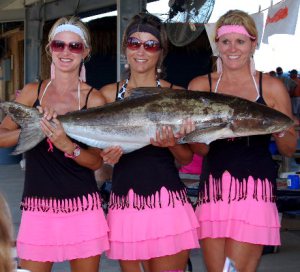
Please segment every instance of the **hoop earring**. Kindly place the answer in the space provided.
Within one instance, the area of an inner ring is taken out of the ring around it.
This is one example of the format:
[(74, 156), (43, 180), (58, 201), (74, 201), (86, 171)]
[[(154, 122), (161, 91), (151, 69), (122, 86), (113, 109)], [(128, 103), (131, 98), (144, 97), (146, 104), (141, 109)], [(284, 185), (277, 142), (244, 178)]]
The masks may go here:
[(257, 75), (256, 74), (255, 64), (253, 56), (251, 56), (250, 59), (250, 71), (253, 76)]
[(218, 74), (222, 74), (222, 60), (220, 56), (219, 55), (216, 61), (217, 71)]
[(51, 62), (50, 71), (50, 76), (51, 80), (55, 79), (55, 66), (53, 62)]
[(86, 82), (86, 70), (85, 65), (83, 59), (82, 62), (79, 76), (79, 80), (85, 82)]

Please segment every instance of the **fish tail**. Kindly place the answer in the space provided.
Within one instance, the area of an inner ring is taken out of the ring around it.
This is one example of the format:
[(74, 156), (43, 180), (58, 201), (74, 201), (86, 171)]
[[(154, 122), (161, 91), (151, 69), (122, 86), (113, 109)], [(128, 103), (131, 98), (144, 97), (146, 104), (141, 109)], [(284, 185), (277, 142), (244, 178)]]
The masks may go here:
[(15, 149), (12, 153), (12, 155), (17, 155), (23, 153), (28, 150), (35, 146), (45, 138), (45, 136), (40, 127), (39, 120), (41, 119), (41, 115), (37, 109), (20, 104), (16, 102), (1, 102), (0, 107), (11, 119), (21, 127), (21, 132), (18, 141), (18, 143)]

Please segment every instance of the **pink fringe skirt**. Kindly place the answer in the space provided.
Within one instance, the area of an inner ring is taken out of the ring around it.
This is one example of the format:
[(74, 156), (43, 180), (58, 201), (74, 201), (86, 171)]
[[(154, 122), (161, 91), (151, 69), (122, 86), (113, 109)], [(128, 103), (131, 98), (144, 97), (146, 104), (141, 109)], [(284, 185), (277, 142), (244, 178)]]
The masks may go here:
[(143, 209), (135, 209), (132, 204), (136, 194), (131, 190), (129, 192), (129, 207), (123, 208), (116, 208), (110, 209), (107, 218), (110, 231), (109, 236), (110, 244), (110, 248), (106, 254), (110, 259), (131, 260), (147, 260), (152, 258), (176, 254), (184, 250), (195, 248), (199, 248), (199, 244), (197, 236), (197, 229), (199, 226), (194, 212), (192, 207), (189, 202), (184, 203), (175, 197), (174, 205), (169, 203), (170, 193), (163, 187), (160, 193), (161, 208), (157, 202), (155, 207), (150, 208), (147, 206)]
[[(265, 182), (270, 183), (266, 180), (263, 182), (259, 179), (256, 184), (253, 178), (249, 177), (247, 183), (244, 179), (242, 186), (247, 187), (247, 195), (243, 198), (232, 200), (233, 193), (230, 194), (230, 185), (231, 179), (235, 180), (228, 172), (224, 172), (222, 179), (222, 200), (214, 201), (213, 194), (213, 190), (209, 190), (210, 202), (202, 203), (196, 207), (196, 215), (199, 221), (200, 226), (198, 230), (198, 235), (199, 239), (212, 238), (230, 238), (242, 242), (265, 245), (280, 245), (280, 225), (277, 207), (275, 203), (268, 199), (262, 197), (263, 195), (272, 196), (271, 187), (263, 185)], [(213, 181), (210, 177), (210, 188), (213, 188)], [(252, 197), (257, 194), (257, 199)]]
[(99, 255), (104, 251), (109, 250), (108, 233), (108, 227), (101, 205), (94, 206), (89, 204), (93, 203), (91, 195), (86, 203), (87, 209), (82, 211), (72, 212), (54, 212), (50, 210), (46, 212), (27, 210), (23, 210), (22, 217), (17, 240), (17, 251), (18, 257), (22, 259), (43, 262), (61, 262), (74, 259), (83, 258)]

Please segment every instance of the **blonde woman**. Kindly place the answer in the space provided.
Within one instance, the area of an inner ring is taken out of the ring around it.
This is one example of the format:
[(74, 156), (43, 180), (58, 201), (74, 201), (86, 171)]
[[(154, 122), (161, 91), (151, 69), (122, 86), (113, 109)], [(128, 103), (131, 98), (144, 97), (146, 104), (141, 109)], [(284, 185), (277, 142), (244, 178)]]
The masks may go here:
[[(206, 266), (209, 272), (222, 271), (226, 257), (232, 258), (238, 271), (256, 271), (264, 245), (280, 245), (280, 225), (275, 201), (276, 197), (276, 189), (277, 165), (273, 160), (268, 148), (271, 135), (260, 135), (258, 136), (240, 137), (232, 139), (223, 139), (212, 142), (209, 146), (209, 150), (204, 160), (200, 181), (199, 204), (195, 210), (200, 224), (198, 235), (200, 240)], [(219, 52), (218, 65), (218, 70), (208, 75), (197, 77), (190, 82), (189, 89), (194, 90), (207, 90), (211, 92), (222, 93), (244, 98), (278, 110), (292, 118), (290, 98), (282, 82), (275, 78), (255, 70), (253, 56), (257, 42), (257, 31), (254, 21), (247, 13), (237, 10), (230, 10), (217, 21), (215, 40)], [(273, 135), (280, 153), (286, 156), (290, 156), (294, 153), (296, 146), (296, 135), (293, 127), (283, 133)], [(201, 154), (201, 150), (192, 145), (195, 151)]]
[[(49, 33), (47, 49), (52, 58), (51, 71), (51, 78), (40, 82), (27, 84), (16, 99), (19, 103), (35, 107), (39, 106), (44, 115), (41, 125), (43, 132), (48, 137), (32, 149), (25, 153), (26, 163), (25, 182), (21, 205), (22, 211), (22, 217), (17, 242), (17, 252), (20, 259), (20, 266), (33, 272), (50, 272), (54, 262), (70, 261), (71, 272), (98, 272), (101, 253), (109, 248), (108, 237), (108, 228), (101, 205), (100, 194), (98, 190), (94, 174), (94, 170), (98, 169), (102, 164), (101, 150), (94, 148), (90, 148), (68, 137), (59, 121), (55, 118), (57, 114), (62, 115), (68, 112), (103, 105), (105, 101), (99, 92), (85, 83), (84, 62), (91, 50), (90, 32), (78, 18), (60, 18), (53, 26)], [(20, 131), (19, 127), (7, 116), (0, 125), (0, 146), (11, 146), (16, 145)]]

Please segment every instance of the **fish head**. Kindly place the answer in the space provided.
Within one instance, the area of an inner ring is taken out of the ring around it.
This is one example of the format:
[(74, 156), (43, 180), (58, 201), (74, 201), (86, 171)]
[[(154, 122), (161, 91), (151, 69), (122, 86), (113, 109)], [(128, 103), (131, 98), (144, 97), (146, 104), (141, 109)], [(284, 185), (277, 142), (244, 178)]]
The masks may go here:
[(294, 125), (294, 121), (289, 117), (281, 112), (264, 105), (257, 103), (249, 101), (246, 106), (244, 110), (235, 110), (235, 117), (232, 121), (231, 126), (232, 131), (238, 136), (253, 135), (267, 134), (271, 134), (286, 130)]

